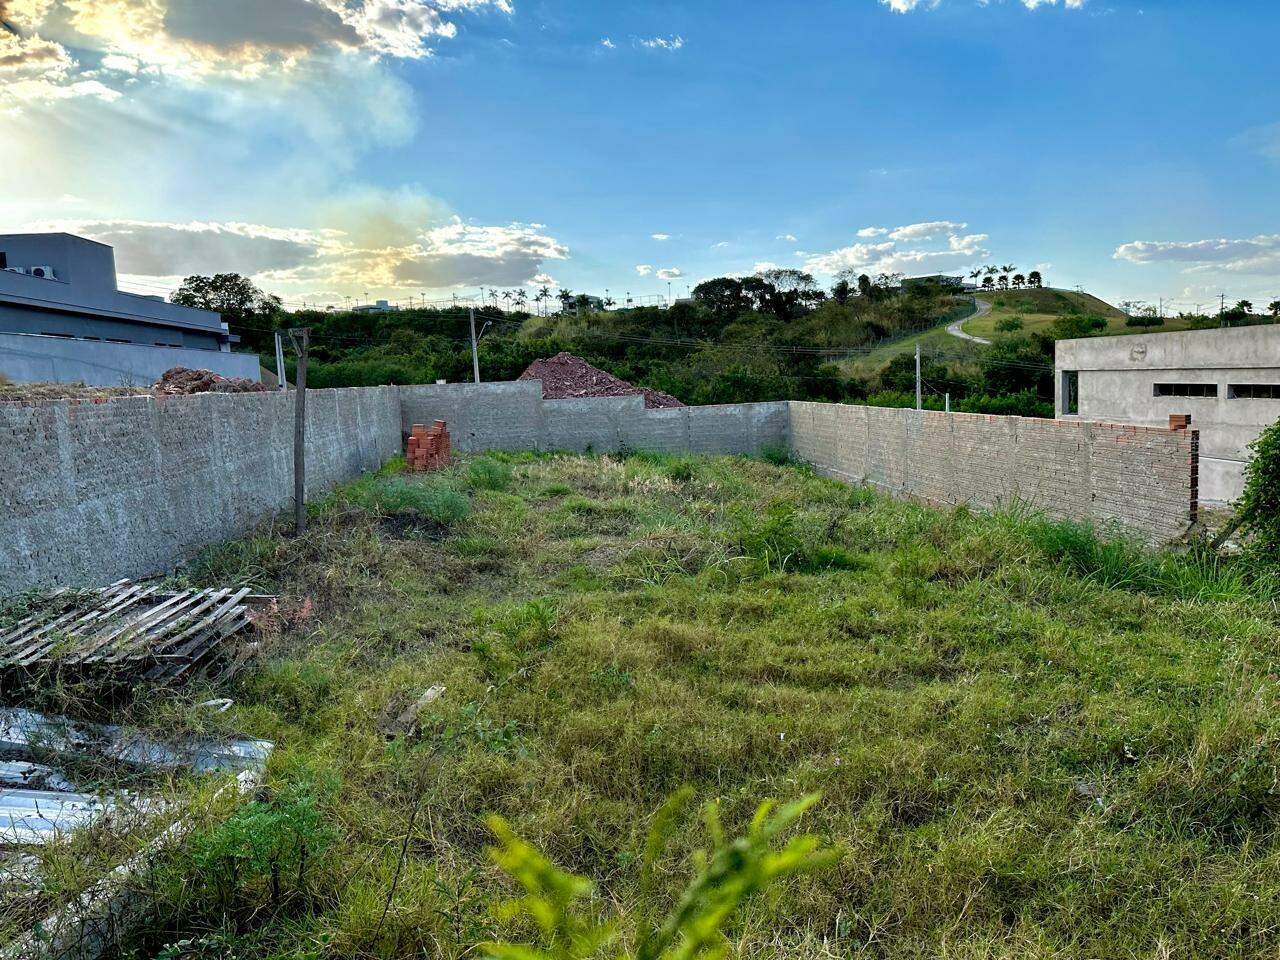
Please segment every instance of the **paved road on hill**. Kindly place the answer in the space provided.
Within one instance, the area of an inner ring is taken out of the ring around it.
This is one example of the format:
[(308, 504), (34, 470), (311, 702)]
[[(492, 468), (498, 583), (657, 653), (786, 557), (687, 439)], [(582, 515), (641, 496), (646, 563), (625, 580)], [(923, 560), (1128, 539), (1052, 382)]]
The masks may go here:
[(982, 317), (991, 312), (993, 306), (988, 302), (975, 299), (977, 310), (975, 314), (965, 319), (956, 321), (947, 327), (947, 332), (951, 335), (961, 339), (980, 344), (989, 345), (992, 341), (965, 333), (962, 329), (963, 323)]

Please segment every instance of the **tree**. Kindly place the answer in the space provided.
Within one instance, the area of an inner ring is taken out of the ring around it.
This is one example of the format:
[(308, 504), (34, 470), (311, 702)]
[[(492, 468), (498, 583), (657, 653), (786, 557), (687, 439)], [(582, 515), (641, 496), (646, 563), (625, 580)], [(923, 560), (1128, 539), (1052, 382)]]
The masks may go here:
[(528, 300), (527, 292), (522, 288), (517, 291), (515, 297), (516, 307), (523, 312)]
[(1010, 283), (1009, 276), (1006, 274), (1001, 274), (997, 279), (997, 286), (1002, 290), (1008, 290)]
[(279, 297), (265, 293), (248, 279), (238, 274), (216, 274), (212, 277), (196, 275), (186, 277), (170, 299), (175, 304), (218, 312), (228, 324), (233, 334), (240, 336), (242, 342), (256, 351), (268, 349), (273, 342), (273, 332), (283, 311), (283, 303)]
[(973, 281), (978, 282), (983, 275), (983, 268), (977, 268), (968, 274), (969, 279)]
[(1019, 273), (1013, 277), (1012, 282), (1015, 289), (1022, 289), (1026, 284), (1026, 278), (1023, 274)]
[(558, 291), (557, 297), (560, 301), (562, 306), (562, 312), (568, 312), (570, 306), (574, 299), (574, 296), (571, 290), (567, 288), (563, 288)]
[(988, 274), (983, 277), (982, 284), (982, 289), (988, 291), (993, 290), (995, 285), (994, 279), (992, 275)]
[(1036, 289), (1042, 288), (1043, 284), (1043, 280), (1041, 272), (1038, 270), (1032, 270), (1027, 277), (1027, 283), (1029, 287)]
[(791, 320), (799, 309), (810, 307), (824, 299), (825, 295), (817, 285), (812, 275), (796, 269), (776, 268), (763, 271), (756, 275), (764, 286), (755, 288), (764, 299), (759, 307), (773, 313), (781, 321)]
[(735, 278), (717, 278), (699, 283), (694, 289), (692, 295), (695, 302), (709, 309), (716, 318), (723, 323), (728, 323), (751, 308), (751, 302), (744, 290), (742, 281)]
[(1236, 305), (1235, 310), (1247, 314), (1251, 314), (1253, 310), (1253, 303), (1247, 300), (1241, 300)]
[(1268, 311), (1272, 317), (1280, 318), (1280, 299), (1271, 302), (1268, 306)]
[(503, 292), (501, 296), (506, 305), (506, 312), (510, 311), (511, 304), (514, 294), (509, 290)]
[(859, 275), (857, 282), (859, 297), (871, 298), (873, 290), (873, 285), (871, 279), (867, 274), (864, 273)]
[(846, 276), (840, 276), (831, 289), (831, 297), (837, 304), (846, 305), (853, 294), (854, 287)]
[(545, 316), (545, 304), (551, 297), (551, 292), (549, 286), (543, 285), (534, 300), (543, 304), (543, 313)]

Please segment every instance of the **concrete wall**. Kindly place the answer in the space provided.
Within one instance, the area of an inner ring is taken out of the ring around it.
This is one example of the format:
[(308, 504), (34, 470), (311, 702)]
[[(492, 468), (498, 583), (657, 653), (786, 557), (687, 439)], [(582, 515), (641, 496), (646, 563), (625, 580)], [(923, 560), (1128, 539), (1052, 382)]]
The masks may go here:
[[(128, 398), (101, 404), (65, 402), (0, 404), (0, 593), (53, 585), (103, 584), (118, 579), (166, 572), (203, 547), (242, 535), (256, 522), (292, 504), (293, 393), (201, 396), (168, 399)], [(308, 394), (307, 492), (317, 493), (379, 466), (401, 449), (399, 406), (396, 387), (314, 391)]]
[[(1233, 384), (1280, 384), (1280, 325), (1261, 326), (1058, 341), (1055, 361), (1057, 392), (1055, 407), (1060, 418), (1071, 418), (1064, 408), (1063, 381), (1066, 370), (1079, 373), (1079, 419), (1156, 426), (1167, 425), (1170, 414), (1190, 414), (1201, 435), (1202, 476), (1201, 495), (1206, 501), (1231, 502), (1243, 491), (1243, 469), (1249, 458), (1248, 447), (1265, 427), (1280, 418), (1280, 399), (1235, 398), (1230, 389)], [(1154, 396), (1156, 383), (1212, 384), (1217, 387), (1217, 397)]]
[(401, 387), (402, 427), (406, 432), (412, 424), (446, 419), (457, 450), (518, 449), (611, 452), (624, 450), (681, 451), (710, 454), (756, 453), (768, 446), (786, 446), (789, 419), (786, 402), (660, 409), (645, 409), (642, 397), (544, 401), (539, 380), (507, 383), (411, 386)]
[[(405, 431), (415, 422), (448, 421), (458, 450), (521, 449), (610, 452), (640, 450), (727, 454), (756, 453), (771, 445), (788, 446), (826, 475), (941, 504), (992, 508), (1021, 499), (1054, 515), (1125, 527), (1153, 541), (1172, 539), (1184, 533), (1195, 511), (1197, 439), (1194, 433), (1078, 421), (1051, 421), (799, 402), (646, 410), (640, 398), (543, 401), (539, 382), (480, 385), (390, 387), (311, 391), (308, 396), (308, 493), (314, 495), (377, 467), (401, 450)], [(261, 519), (292, 506), (293, 393), (127, 399), (101, 403), (0, 403), (0, 593), (64, 584), (95, 584), (165, 572), (202, 548), (243, 534)]]
[(1054, 516), (1119, 527), (1152, 541), (1168, 541), (1185, 533), (1196, 513), (1198, 440), (1194, 432), (1076, 421), (1056, 421), (804, 402), (790, 403), (790, 433), (794, 452), (826, 475), (852, 482), (867, 482), (889, 492), (939, 504), (991, 509), (1021, 501)]
[(256, 354), (222, 352), (218, 350), (164, 347), (13, 333), (0, 333), (0, 373), (16, 383), (50, 382), (63, 383), (83, 383), (93, 386), (150, 386), (168, 369), (179, 366), (211, 370), (224, 376), (259, 380), (260, 363)]

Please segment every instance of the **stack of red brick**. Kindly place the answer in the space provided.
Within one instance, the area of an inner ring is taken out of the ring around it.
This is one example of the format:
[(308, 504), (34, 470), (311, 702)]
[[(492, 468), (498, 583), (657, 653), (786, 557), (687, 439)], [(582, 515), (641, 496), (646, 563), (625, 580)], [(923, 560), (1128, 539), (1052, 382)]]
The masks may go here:
[(436, 420), (430, 428), (420, 424), (414, 425), (407, 444), (406, 458), (409, 469), (415, 472), (423, 472), (439, 469), (449, 465), (451, 454), (451, 439), (445, 421)]

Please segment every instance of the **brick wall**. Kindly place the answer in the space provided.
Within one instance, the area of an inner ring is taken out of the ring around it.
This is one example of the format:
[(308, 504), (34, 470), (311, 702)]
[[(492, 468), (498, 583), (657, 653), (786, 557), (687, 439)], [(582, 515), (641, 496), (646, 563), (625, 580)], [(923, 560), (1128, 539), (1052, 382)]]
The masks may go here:
[(889, 492), (939, 504), (992, 509), (1020, 501), (1053, 516), (1092, 522), (1103, 527), (1120, 527), (1151, 541), (1167, 541), (1182, 535), (1195, 518), (1198, 441), (1197, 432), (1088, 422), (946, 413), (805, 402), (790, 403), (790, 435), (794, 452), (824, 474), (853, 482), (867, 482)]

